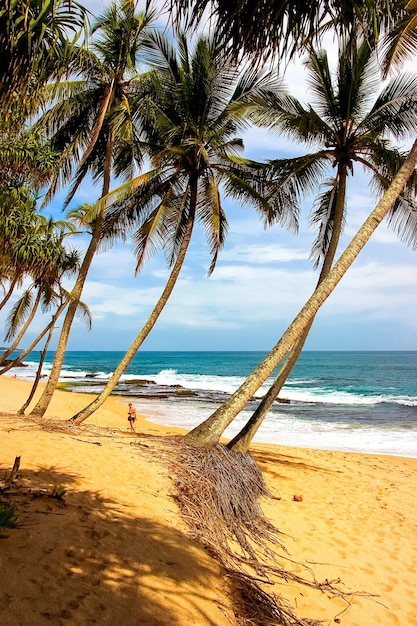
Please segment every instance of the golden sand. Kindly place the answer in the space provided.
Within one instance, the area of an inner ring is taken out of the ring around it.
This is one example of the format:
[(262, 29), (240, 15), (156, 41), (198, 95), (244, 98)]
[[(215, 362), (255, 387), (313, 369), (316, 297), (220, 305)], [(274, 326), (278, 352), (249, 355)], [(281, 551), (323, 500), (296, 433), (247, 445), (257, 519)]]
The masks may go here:
[[(166, 467), (157, 459), (151, 459), (145, 446), (153, 446), (149, 435), (162, 436), (181, 432), (177, 429), (162, 427), (139, 416), (136, 424), (137, 436), (128, 433), (127, 400), (111, 397), (88, 421), (89, 427), (72, 432), (45, 431), (28, 419), (13, 416), (27, 395), (30, 383), (3, 376), (0, 380), (0, 479), (9, 472), (17, 455), (21, 457), (20, 476), (10, 490), (19, 518), (19, 527), (3, 531), (8, 537), (0, 539), (0, 624), (7, 626), (76, 625), (131, 626), (223, 626), (236, 624), (232, 602), (227, 593), (228, 583), (219, 565), (189, 537), (173, 497), (173, 486)], [(281, 499), (265, 499), (261, 505), (267, 517), (285, 534), (283, 540), (294, 562), (286, 565), (303, 574), (297, 562), (307, 563), (318, 580), (341, 580), (340, 586), (347, 591), (360, 592), (350, 598), (350, 604), (319, 591), (284, 581), (271, 585), (271, 591), (280, 594), (294, 606), (299, 615), (322, 620), (324, 625), (338, 623), (348, 626), (417, 626), (417, 509), (414, 502), (417, 483), (417, 459), (303, 449), (257, 444), (252, 451), (272, 492)], [(45, 419), (65, 420), (86, 405), (92, 397), (58, 390)], [(65, 503), (51, 496), (64, 487)], [(294, 501), (294, 495), (302, 495), (302, 501)]]

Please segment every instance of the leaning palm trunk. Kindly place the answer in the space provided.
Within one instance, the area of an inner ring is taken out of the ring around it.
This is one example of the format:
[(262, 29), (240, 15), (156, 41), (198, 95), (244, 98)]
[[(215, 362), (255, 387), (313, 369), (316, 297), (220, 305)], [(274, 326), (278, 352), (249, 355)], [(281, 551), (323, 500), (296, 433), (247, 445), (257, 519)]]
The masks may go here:
[(50, 342), (52, 338), (54, 329), (55, 323), (61, 312), (65, 307), (64, 303), (57, 311), (53, 317), (51, 323), (47, 326), (49, 326), (49, 331), (43, 348), (40, 353), (40, 358), (37, 370), (33, 384), (30, 392), (27, 399), (18, 411), (18, 415), (22, 415), (23, 417), (25, 411), (28, 407), (34, 396), (38, 386), (41, 377), (42, 369)]
[[(276, 379), (249, 420), (238, 434), (228, 443), (228, 448), (236, 452), (247, 452), (251, 442), (289, 376), (299, 357), (314, 321), (315, 315), (300, 335), (292, 347), (285, 362)], [(339, 180), (332, 233), (317, 284), (316, 289), (329, 274), (335, 257), (341, 234), (345, 207), (347, 174), (346, 165), (342, 164), (339, 169)]]
[(333, 291), (397, 199), (414, 170), (417, 163), (417, 139), (406, 160), (394, 178), (390, 186), (375, 208), (354, 237), (328, 275), (321, 283), (276, 344), (265, 358), (236, 391), (208, 418), (185, 436), (186, 440), (197, 446), (211, 446), (216, 444), (224, 431), (269, 376), (294, 343), (311, 323), (319, 309)]
[(187, 225), (186, 231), (176, 260), (166, 285), (157, 303), (145, 324), (133, 342), (114, 372), (103, 390), (95, 400), (78, 413), (72, 417), (70, 421), (80, 424), (99, 408), (110, 395), (142, 344), (153, 328), (160, 314), (164, 308), (173, 290), (181, 270), (191, 238), (194, 220), (190, 219)]
[[(81, 265), (75, 284), (71, 293), (71, 297), (61, 331), (50, 375), (42, 395), (31, 413), (32, 417), (43, 417), (50, 403), (58, 382), (62, 367), (72, 324), (81, 299), (82, 293), (87, 276), (95, 254), (98, 248), (101, 238), (102, 225), (104, 220), (104, 213), (105, 209), (103, 209), (101, 214), (96, 219), (92, 232), (92, 236), (84, 258)], [(101, 200), (109, 193), (111, 172), (112, 154), (114, 143), (114, 132), (111, 132), (106, 147), (106, 153), (103, 171), (103, 182)]]
[(24, 350), (19, 354), (17, 358), (9, 362), (5, 367), (0, 370), (0, 375), (4, 374), (12, 368), (20, 364), (23, 359), (29, 354), (33, 351), (36, 346), (51, 329), (53, 329), (57, 320), (65, 308), (67, 303), (62, 303), (59, 307), (48, 324), (34, 340), (29, 347)]
[(85, 281), (95, 253), (100, 242), (101, 220), (98, 220), (93, 232), (86, 254), (84, 258), (75, 284), (71, 294), (71, 298), (62, 327), (50, 375), (47, 382), (41, 397), (29, 415), (35, 417), (43, 417), (49, 405), (58, 382), (67, 346), (70, 331), (81, 297)]

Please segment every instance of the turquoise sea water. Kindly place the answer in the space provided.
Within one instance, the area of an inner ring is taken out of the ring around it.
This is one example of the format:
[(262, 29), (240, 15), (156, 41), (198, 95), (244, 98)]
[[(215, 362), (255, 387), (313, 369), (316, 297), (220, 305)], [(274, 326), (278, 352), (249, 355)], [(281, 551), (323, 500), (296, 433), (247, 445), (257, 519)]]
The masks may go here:
[[(280, 395), (288, 404), (276, 403), (258, 433), (255, 440), (299, 446), (374, 452), (417, 457), (417, 352), (303, 352)], [(210, 415), (225, 397), (234, 391), (266, 354), (262, 352), (139, 352), (123, 377), (115, 393), (121, 396), (121, 402), (128, 396), (133, 399), (138, 411), (145, 413), (154, 421), (191, 428)], [(69, 351), (66, 356), (61, 380), (82, 385), (84, 391), (95, 392), (103, 386), (123, 355), (123, 352), (97, 352)], [(257, 405), (254, 399), (225, 433), (230, 436), (237, 432)], [(26, 361), (27, 367), (11, 372), (26, 378), (33, 378), (38, 358), (34, 355)], [(48, 375), (53, 356), (50, 352), (42, 374)], [(272, 377), (258, 392), (259, 398), (266, 390)], [(184, 389), (193, 394), (185, 397)]]

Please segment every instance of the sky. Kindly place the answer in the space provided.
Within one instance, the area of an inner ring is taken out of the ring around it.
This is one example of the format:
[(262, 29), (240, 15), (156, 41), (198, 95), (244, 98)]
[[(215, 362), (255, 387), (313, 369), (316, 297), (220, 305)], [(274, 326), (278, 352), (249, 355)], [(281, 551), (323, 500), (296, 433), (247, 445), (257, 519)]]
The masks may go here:
[[(314, 197), (303, 202), (299, 233), (294, 235), (276, 225), (265, 230), (253, 209), (225, 200), (223, 205), (229, 222), (229, 233), (212, 276), (207, 276), (210, 260), (204, 234), (197, 225), (181, 275), (168, 304), (142, 348), (148, 350), (270, 350), (312, 293), (318, 277), (308, 256), (316, 234), (307, 224)], [(416, 253), (399, 240), (393, 231), (382, 223), (333, 293), (319, 311), (305, 346), (304, 350), (417, 350), (417, 288)], [(163, 254), (153, 257), (138, 276), (134, 275), (135, 261), (130, 244), (120, 244), (96, 256), (83, 292), (83, 300), (89, 307), (93, 317), (93, 328), (89, 331), (78, 319), (74, 322), (68, 346), (69, 350), (125, 350), (142, 327), (164, 287), (168, 272)], [(340, 254), (377, 203), (367, 185), (367, 179), (357, 166), (347, 194), (347, 220), (339, 248)], [(245, 156), (260, 160), (302, 154), (303, 149), (263, 129), (253, 128), (244, 134)], [(289, 92), (305, 102), (310, 99), (301, 62), (288, 68), (285, 79)], [(77, 203), (92, 202), (99, 197), (99, 189), (87, 183), (77, 195)], [(84, 3), (94, 14), (99, 14), (110, 2), (96, 0)], [(48, 209), (60, 215), (61, 194)], [(33, 328), (33, 335), (44, 325), (38, 317)], [(80, 238), (75, 245), (85, 250), (86, 241)], [(4, 323), (5, 313), (0, 320)]]

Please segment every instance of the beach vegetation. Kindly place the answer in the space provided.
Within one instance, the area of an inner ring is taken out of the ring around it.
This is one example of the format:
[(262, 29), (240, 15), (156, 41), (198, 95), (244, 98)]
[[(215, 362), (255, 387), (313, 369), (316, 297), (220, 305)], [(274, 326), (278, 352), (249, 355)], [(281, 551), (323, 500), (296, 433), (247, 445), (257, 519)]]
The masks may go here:
[[(265, 59), (291, 57), (309, 49), (312, 42), (317, 46), (323, 33), (331, 32), (338, 36), (342, 35), (352, 39), (357, 37), (366, 39), (372, 46), (381, 35), (392, 31), (395, 25), (408, 23), (408, 43), (413, 40), (412, 31), (414, 25), (410, 16), (415, 14), (416, 9), (413, 0), (406, 2), (394, 2), (390, 0), (312, 0), (307, 3), (302, 0), (192, 0), (169, 0), (175, 22), (185, 17), (191, 28), (204, 24), (207, 20), (216, 19), (219, 42), (234, 55), (237, 60), (249, 55), (255, 63)], [(406, 40), (397, 36), (397, 51), (401, 50), (401, 43)], [(395, 48), (394, 37), (391, 44)]]
[(222, 205), (222, 197), (231, 197), (255, 209), (265, 225), (278, 224), (296, 230), (298, 214), (290, 208), (296, 205), (283, 202), (282, 191), (267, 178), (265, 164), (245, 159), (241, 154), (244, 144), (237, 134), (248, 126), (251, 112), (263, 102), (264, 96), (272, 90), (277, 94), (282, 87), (268, 73), (248, 67), (241, 70), (218, 45), (215, 36), (200, 35), (192, 45), (185, 34), (178, 34), (177, 47), (164, 36), (154, 32), (148, 41), (150, 70), (143, 75), (134, 110), (140, 122), (142, 144), (146, 150), (152, 168), (109, 194), (102, 202), (107, 205), (105, 223), (119, 231), (132, 232), (138, 272), (146, 259), (162, 249), (171, 268), (168, 280), (159, 299), (146, 322), (98, 397), (83, 410), (71, 418), (78, 424), (98, 408), (110, 394), (153, 327), (169, 299), (181, 271), (196, 223), (201, 224), (206, 234), (211, 260), (209, 275), (214, 270), (219, 252), (223, 247), (228, 227), (227, 218)]
[(9, 341), (15, 338), (4, 352), (0, 358), (0, 365), (4, 364), (6, 358), (16, 350), (34, 318), (39, 306), (45, 312), (62, 299), (63, 291), (62, 283), (64, 278), (76, 273), (80, 259), (77, 250), (66, 247), (63, 242), (67, 236), (76, 232), (74, 225), (70, 222), (60, 220), (56, 222), (41, 215), (37, 215), (38, 222), (24, 238), (18, 241), (16, 247), (19, 247), (18, 257), (22, 258), (26, 255), (36, 260), (28, 272), (30, 282), (12, 308), (8, 316), (5, 339)]
[[(0, 504), (0, 529), (5, 528), (12, 528), (16, 527), (18, 520), (17, 516), (14, 509)], [(0, 533), (0, 538), (4, 538), (7, 536)]]
[(10, 124), (17, 121), (17, 113), (23, 119), (36, 103), (38, 91), (47, 83), (56, 78), (66, 71), (68, 56), (87, 22), (87, 11), (83, 5), (73, 0), (14, 0), (3, 2), (0, 8), (0, 46), (2, 62), (0, 68), (0, 105), (3, 120)]

